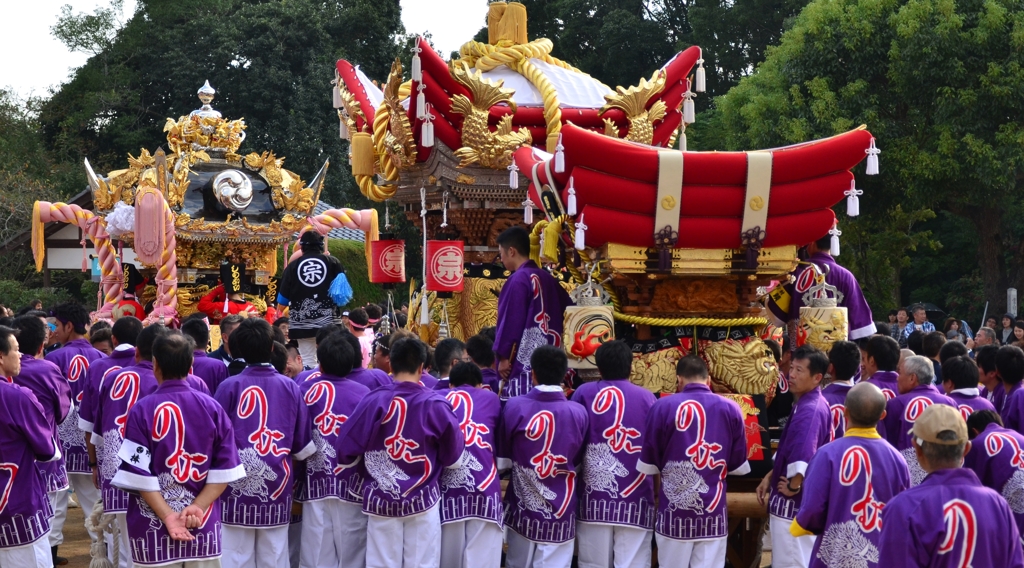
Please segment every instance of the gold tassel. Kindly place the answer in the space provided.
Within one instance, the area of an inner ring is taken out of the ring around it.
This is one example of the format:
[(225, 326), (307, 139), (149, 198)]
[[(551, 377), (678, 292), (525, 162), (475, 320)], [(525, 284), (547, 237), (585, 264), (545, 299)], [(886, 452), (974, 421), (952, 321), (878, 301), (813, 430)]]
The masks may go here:
[(541, 253), (541, 258), (551, 263), (558, 263), (558, 245), (561, 235), (561, 222), (550, 222), (544, 229), (544, 247)]
[(506, 9), (507, 4), (504, 2), (496, 2), (489, 4), (488, 21), (488, 44), (495, 45), (498, 41), (500, 20)]
[(511, 2), (506, 7), (498, 25), (497, 38), (498, 42), (505, 41), (509, 41), (516, 45), (523, 45), (529, 43), (527, 36), (527, 12), (525, 6), (518, 2)]
[(361, 132), (352, 134), (351, 146), (352, 158), (352, 174), (355, 176), (374, 176), (374, 171), (375, 155), (371, 133)]
[(540, 235), (543, 228), (547, 223), (547, 221), (541, 220), (532, 228), (530, 235), (530, 259), (534, 261), (539, 266), (541, 263), (540, 257), (541, 253), (540, 239)]
[(379, 240), (379, 228), (378, 213), (374, 208), (372, 211), (370, 223), (370, 230), (366, 234), (364, 240), (364, 245), (365, 255), (367, 262), (367, 266), (368, 274), (372, 274), (372, 265), (371, 242)]
[(37, 201), (34, 205), (32, 217), (32, 226), (31, 245), (34, 257), (37, 273), (42, 271), (45, 258), (45, 227), (41, 220), (41, 210), (40, 212), (41, 203)]

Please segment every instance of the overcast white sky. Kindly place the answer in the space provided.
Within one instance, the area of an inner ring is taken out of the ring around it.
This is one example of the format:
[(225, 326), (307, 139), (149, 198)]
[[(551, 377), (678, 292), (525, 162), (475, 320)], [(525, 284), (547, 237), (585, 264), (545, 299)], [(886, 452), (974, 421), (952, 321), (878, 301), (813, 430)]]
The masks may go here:
[[(96, 7), (109, 5), (108, 0), (4, 0), (4, 16), (8, 24), (0, 39), (0, 86), (11, 88), (21, 96), (46, 95), (49, 87), (56, 87), (68, 78), (73, 69), (87, 61), (87, 55), (70, 52), (50, 34), (50, 27), (55, 23), (63, 5), (70, 4), (75, 12), (92, 12)], [(430, 32), (435, 46), (446, 55), (470, 39), (484, 24), (488, 0), (401, 0), (403, 22), (408, 33)], [(135, 0), (125, 0), (126, 19), (135, 7)]]

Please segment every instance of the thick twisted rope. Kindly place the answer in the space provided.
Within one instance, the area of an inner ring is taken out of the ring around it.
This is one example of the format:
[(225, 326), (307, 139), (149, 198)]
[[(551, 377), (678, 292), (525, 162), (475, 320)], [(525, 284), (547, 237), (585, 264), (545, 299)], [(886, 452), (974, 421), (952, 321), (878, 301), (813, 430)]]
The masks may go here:
[(45, 257), (45, 242), (44, 227), (46, 223), (53, 222), (67, 223), (80, 227), (91, 240), (99, 260), (102, 277), (101, 284), (104, 295), (104, 303), (92, 317), (99, 319), (110, 319), (114, 309), (122, 298), (122, 274), (116, 251), (111, 243), (111, 239), (105, 228), (105, 222), (92, 213), (76, 205), (59, 202), (55, 203), (37, 201), (33, 208), (32, 247), (37, 271), (42, 271)]
[[(85, 521), (86, 529), (98, 535), (105, 533), (112, 535), (112, 543), (111, 556), (116, 559), (120, 556), (119, 548), (120, 544), (119, 529), (116, 518), (113, 514), (105, 514), (102, 499), (99, 499)], [(115, 568), (106, 555), (104, 538), (100, 537), (91, 544), (90, 551), (91, 560), (88, 568)]]
[(299, 236), (294, 245), (294, 251), (287, 260), (288, 264), (301, 256), (299, 244), (302, 234), (310, 230), (317, 230), (317, 224), (332, 228), (348, 228), (363, 231), (365, 235), (364, 245), (369, 270), (371, 261), (370, 248), (370, 243), (379, 239), (378, 216), (376, 209), (359, 210), (345, 209), (332, 209), (314, 217), (309, 218), (307, 222), (299, 232)]
[(694, 326), (735, 327), (745, 326), (762, 327), (768, 325), (768, 319), (761, 317), (731, 318), (662, 318), (639, 316), (621, 313), (616, 309), (612, 313), (617, 320), (636, 325), (643, 325), (669, 327), (690, 327)]
[[(382, 103), (377, 110), (374, 118), (372, 139), (374, 144), (374, 150), (380, 172), (387, 181), (397, 181), (399, 177), (398, 169), (386, 148), (385, 139), (388, 131), (390, 114), (386, 105)], [(384, 201), (392, 197), (398, 189), (397, 184), (393, 184), (381, 186), (376, 184), (374, 175), (354, 175), (356, 181), (363, 195), (375, 201)]]

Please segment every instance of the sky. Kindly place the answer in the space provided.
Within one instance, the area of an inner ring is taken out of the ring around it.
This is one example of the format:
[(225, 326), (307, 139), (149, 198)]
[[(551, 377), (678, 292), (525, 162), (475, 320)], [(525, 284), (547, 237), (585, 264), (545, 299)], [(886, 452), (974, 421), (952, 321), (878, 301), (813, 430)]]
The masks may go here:
[[(0, 82), (0, 87), (13, 89), (19, 97), (46, 96), (50, 87), (55, 88), (68, 79), (73, 69), (86, 63), (87, 54), (69, 52), (65, 46), (50, 34), (50, 29), (56, 22), (63, 5), (70, 5), (75, 13), (91, 13), (95, 8), (109, 5), (108, 0), (29, 0), (5, 2), (4, 14), (6, 21), (13, 22), (0, 37)], [(401, 0), (403, 22), (407, 33), (430, 33), (435, 46), (443, 55), (455, 51), (484, 25), (488, 0)], [(125, 0), (125, 19), (135, 10), (135, 0)]]

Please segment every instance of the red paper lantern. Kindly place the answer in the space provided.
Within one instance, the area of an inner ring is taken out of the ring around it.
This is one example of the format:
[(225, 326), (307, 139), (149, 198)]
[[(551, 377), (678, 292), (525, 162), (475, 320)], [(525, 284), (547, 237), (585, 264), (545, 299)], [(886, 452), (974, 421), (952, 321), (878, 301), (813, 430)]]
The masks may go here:
[(370, 277), (371, 283), (386, 284), (391, 284), (405, 282), (405, 245), (403, 240), (377, 240), (370, 243), (371, 262), (372, 267)]
[(463, 290), (464, 241), (427, 240), (424, 258), (427, 266), (426, 275), (426, 287), (428, 291), (439, 292), (459, 292)]

